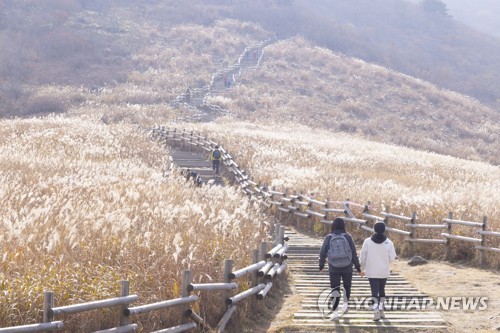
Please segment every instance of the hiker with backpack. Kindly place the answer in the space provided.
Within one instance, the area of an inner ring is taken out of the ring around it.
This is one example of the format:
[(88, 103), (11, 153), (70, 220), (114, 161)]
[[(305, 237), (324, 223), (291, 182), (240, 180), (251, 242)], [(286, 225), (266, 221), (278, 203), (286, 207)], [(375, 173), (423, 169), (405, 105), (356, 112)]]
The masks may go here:
[(389, 240), (385, 234), (385, 222), (377, 222), (374, 226), (374, 234), (365, 240), (362, 246), (360, 257), (361, 267), (362, 271), (361, 276), (366, 276), (369, 280), (373, 304), (374, 316), (373, 320), (376, 321), (385, 318), (384, 310), (385, 294), (385, 287), (387, 279), (390, 275), (390, 265), (396, 258), (396, 254), (394, 246), (391, 240)]
[(330, 319), (336, 321), (339, 317), (337, 309), (340, 299), (340, 285), (341, 279), (345, 290), (344, 301), (342, 308), (342, 314), (348, 311), (348, 301), (350, 297), (353, 272), (353, 265), (360, 274), (361, 269), (354, 242), (350, 234), (345, 231), (345, 221), (341, 218), (336, 218), (333, 222), (330, 234), (325, 237), (319, 256), (319, 270), (322, 271), (324, 269), (326, 261), (328, 260), (328, 270), (329, 274), (331, 291), (330, 296), (330, 300), (334, 302), (332, 306), (333, 313)]
[(219, 174), (220, 161), (222, 156), (222, 155), (218, 145), (217, 146), (216, 144), (215, 149), (213, 149), (211, 153), (211, 157), (213, 169), (218, 176)]

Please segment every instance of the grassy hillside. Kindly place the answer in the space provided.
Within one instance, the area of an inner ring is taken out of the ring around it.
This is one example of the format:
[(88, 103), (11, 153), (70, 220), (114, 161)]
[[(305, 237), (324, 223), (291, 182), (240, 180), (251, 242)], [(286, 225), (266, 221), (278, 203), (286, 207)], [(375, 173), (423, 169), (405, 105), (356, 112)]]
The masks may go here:
[(315, 46), (300, 38), (279, 43), (266, 49), (261, 68), (245, 76), (245, 83), (233, 91), (227, 93), (220, 103), (237, 113), (241, 119), (253, 121), (259, 120), (290, 121), (314, 127), (355, 134), (372, 140), (396, 144), (474, 160), (482, 160), (498, 165), (500, 160), (500, 114), (482, 105), (476, 100), (437, 87), (429, 83), (377, 66), (355, 59), (346, 57)]
[(444, 11), (436, 11), (419, 4), (427, 1), (412, 2), (397, 0), (365, 0), (355, 1), (345, 0), (333, 1), (325, 0), (312, 2), (305, 0), (294, 0), (290, 1), (232, 1), (239, 4), (229, 10), (236, 18), (258, 22), (268, 29), (286, 36), (298, 34), (334, 51), (375, 63), (431, 82), (445, 88), (473, 96), (499, 110), (498, 101), (500, 97), (497, 87), (500, 83), (500, 57), (500, 40), (476, 31), (456, 21)]
[[(251, 254), (266, 238), (267, 222), (259, 209), (239, 194), (235, 188), (193, 188), (181, 178), (165, 173), (168, 155), (163, 146), (149, 141), (144, 133), (129, 125), (106, 125), (94, 117), (71, 118), (51, 117), (41, 120), (4, 120), (0, 122), (0, 198), (1, 202), (0, 245), (2, 252), (0, 259), (0, 327), (40, 322), (44, 291), (54, 290), (57, 306), (115, 297), (119, 294), (119, 280), (130, 280), (131, 293), (139, 295), (139, 305), (178, 297), (182, 270), (191, 268), (195, 283), (222, 281), (223, 261), (231, 257), (241, 267), (251, 263)], [(102, 310), (96, 318), (94, 311), (65, 318), (65, 332), (89, 332), (115, 325), (116, 313)], [(136, 320), (146, 333), (158, 329), (160, 324), (174, 326), (180, 314), (172, 310), (161, 313), (161, 320), (154, 316), (141, 315)], [(220, 316), (220, 304), (207, 297), (199, 304), (209, 318)]]

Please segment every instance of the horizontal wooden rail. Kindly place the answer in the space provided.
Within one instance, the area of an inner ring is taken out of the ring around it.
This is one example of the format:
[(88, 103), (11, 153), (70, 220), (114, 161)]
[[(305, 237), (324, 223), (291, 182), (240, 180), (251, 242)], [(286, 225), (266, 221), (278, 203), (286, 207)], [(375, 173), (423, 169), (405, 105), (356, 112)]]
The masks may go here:
[(279, 263), (275, 263), (271, 269), (266, 273), (265, 277), (268, 279), (270, 279), (274, 277), (280, 265)]
[(71, 314), (89, 311), (94, 310), (121, 305), (126, 305), (134, 302), (138, 300), (138, 295), (128, 295), (130, 296), (119, 297), (108, 299), (90, 302), (72, 305), (63, 306), (59, 307), (52, 308), (50, 311), (54, 316), (62, 314)]
[(366, 220), (354, 218), (345, 217), (342, 219), (346, 222), (350, 222), (359, 224), (363, 225), (367, 223), (367, 221)]
[(304, 212), (310, 215), (320, 217), (324, 219), (328, 218), (326, 214), (319, 213), (311, 210), (307, 210)]
[(285, 244), (284, 246), (277, 251), (274, 255), (275, 258), (279, 258), (285, 256), (285, 252), (287, 251), (289, 247), (288, 244)]
[(392, 214), (384, 212), (379, 213), (384, 216), (384, 217), (396, 219), (408, 222), (412, 221), (412, 219), (413, 218), (404, 216)]
[(274, 263), (272, 261), (268, 261), (258, 272), (258, 276), (260, 276), (261, 277), (266, 275), (269, 270), (273, 267)]
[(480, 230), (476, 232), (479, 233), (477, 234), (488, 236), (493, 236), (500, 237), (500, 232), (490, 231), (486, 231)]
[(441, 233), (442, 236), (446, 238), (449, 238), (463, 241), (470, 242), (481, 242), (481, 239), (468, 237), (457, 235), (452, 235), (445, 233)]
[(411, 235), (411, 233), (410, 231), (406, 231), (390, 227), (387, 227), (386, 225), (385, 230), (388, 231), (399, 234), (403, 235), (407, 235), (407, 236)]
[(328, 213), (343, 213), (341, 214), (345, 213), (345, 209), (326, 208), (323, 208), (322, 211)]
[(261, 300), (266, 297), (267, 294), (273, 285), (272, 282), (268, 282), (265, 287), (265, 288), (258, 292), (257, 297), (260, 301)]
[[(266, 261), (261, 261), (259, 262), (230, 273), (229, 278), (232, 279), (238, 278), (249, 273), (260, 270), (262, 267), (266, 265)], [(272, 255), (268, 257), (268, 258), (272, 257)]]
[(406, 224), (405, 226), (410, 228), (413, 229), (444, 229), (448, 227), (444, 224)]
[(229, 298), (226, 300), (226, 304), (231, 305), (240, 301), (248, 297), (258, 293), (266, 287), (266, 284), (262, 283), (241, 293)]
[(294, 214), (300, 217), (307, 218), (311, 217), (310, 216), (310, 215), (306, 213), (302, 213), (295, 211)]
[(266, 255), (266, 258), (271, 258), (285, 245), (281, 244), (278, 244), (270, 250)]
[(138, 325), (136, 324), (131, 324), (123, 326), (108, 329), (96, 331), (93, 333), (124, 333), (137, 332), (138, 330)]
[(362, 216), (367, 218), (368, 219), (372, 219), (378, 221), (382, 221), (385, 219), (382, 217), (371, 214), (366, 213), (362, 213)]
[(195, 295), (190, 295), (192, 296), (185, 297), (164, 301), (129, 308), (123, 310), (124, 315), (128, 317), (129, 316), (140, 314), (167, 308), (191, 303), (195, 302), (200, 298)]
[(197, 324), (195, 323), (190, 323), (186, 324), (180, 325), (177, 326), (165, 329), (163, 329), (151, 332), (152, 333), (180, 333), (192, 330), (197, 328)]
[(374, 231), (374, 229), (369, 227), (365, 225), (362, 225), (361, 228), (363, 230), (373, 233)]
[(231, 282), (233, 283), (217, 283), (197, 284), (191, 284), (188, 286), (188, 290), (191, 291), (204, 291), (223, 290), (227, 290), (234, 289), (238, 287), (237, 283)]
[(37, 332), (41, 332), (45, 331), (58, 330), (64, 328), (64, 325), (62, 321), (53, 321), (55, 322), (45, 323), (40, 323), (20, 326), (1, 328), (0, 327), (0, 332), (3, 333), (14, 333)]
[(459, 220), (447, 219), (443, 219), (443, 222), (450, 224), (460, 225), (476, 227), (482, 227), (483, 225), (483, 223), (477, 222), (463, 221)]
[(405, 240), (412, 243), (425, 243), (442, 244), (446, 244), (446, 240), (444, 239), (424, 239), (414, 238), (405, 239)]
[(500, 248), (487, 247), (481, 246), (475, 246), (475, 248), (479, 250), (483, 250), (493, 252), (500, 253)]

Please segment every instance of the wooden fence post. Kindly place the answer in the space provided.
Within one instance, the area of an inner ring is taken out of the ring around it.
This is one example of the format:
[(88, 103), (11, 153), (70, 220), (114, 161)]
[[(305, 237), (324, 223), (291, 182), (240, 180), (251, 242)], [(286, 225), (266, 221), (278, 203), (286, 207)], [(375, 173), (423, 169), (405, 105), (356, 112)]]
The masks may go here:
[[(387, 215), (384, 217), (384, 221), (383, 221), (385, 225), (387, 228), (389, 225), (389, 217)], [(388, 215), (390, 212), (390, 207), (388, 206), (385, 207), (385, 211)], [(389, 233), (389, 229), (388, 231), (386, 227), (386, 230), (386, 234), (388, 235)]]
[(279, 223), (275, 223), (274, 226), (274, 233), (273, 246), (280, 244), (279, 238), (280, 236), (280, 230), (281, 224)]
[[(486, 247), (486, 236), (485, 234), (481, 234), (481, 247), (479, 257), (479, 263), (481, 267), (484, 265), (485, 257), (485, 252), (484, 248)], [(483, 216), (483, 220), (482, 231), (486, 231), (487, 229), (487, 217), (485, 216)]]
[[(120, 282), (120, 295), (121, 297), (130, 295), (129, 294), (129, 281), (125, 280), (121, 281)], [(128, 317), (124, 315), (124, 310), (129, 307), (129, 304), (125, 304), (121, 306), (120, 317), (120, 326), (124, 326), (129, 324)]]
[[(226, 259), (224, 262), (224, 273), (223, 282), (226, 283), (230, 283), (231, 281), (230, 275), (232, 272), (234, 263), (232, 259)], [(227, 304), (226, 301), (229, 297), (230, 291), (228, 290), (223, 290), (222, 295), (222, 304)]]
[(263, 241), (265, 242), (261, 242), (260, 251), (260, 260), (266, 260), (267, 248), (267, 242)]
[[(326, 223), (323, 224), (324, 233), (326, 236), (329, 232), (329, 225)], [(330, 212), (326, 211), (325, 214), (325, 220), (328, 221), (330, 220), (331, 216)], [(329, 209), (330, 207), (330, 199), (328, 198), (327, 197), (325, 205), (325, 209)]]
[(54, 292), (52, 291), (47, 291), (45, 292), (44, 292), (43, 313), (43, 323), (48, 323), (53, 321), (53, 316), (52, 309), (54, 306)]
[[(414, 248), (413, 247), (414, 245), (412, 239), (415, 238), (415, 234), (416, 228), (411, 227), (410, 230), (410, 237), (409, 235), (410, 240), (408, 245), (409, 257), (412, 257)], [(410, 223), (412, 225), (416, 224), (416, 212), (414, 211), (411, 218)]]
[[(446, 238), (445, 249), (445, 260), (449, 260), (451, 253), (451, 247), (450, 238)], [(447, 223), (447, 232), (450, 236), (452, 233), (452, 223)], [(448, 214), (448, 219), (451, 220), (453, 219), (453, 214), (454, 213), (450, 212)]]
[[(183, 270), (182, 273), (183, 279), (182, 277), (181, 293), (181, 297), (188, 297), (190, 296), (189, 285), (191, 284), (192, 280), (192, 275), (190, 270)], [(182, 311), (181, 319), (181, 323), (184, 324), (188, 323), (188, 316), (185, 315), (188, 311), (190, 307), (188, 303), (185, 305), (181, 306), (181, 313)]]
[[(258, 283), (258, 270), (255, 270), (251, 275), (251, 287), (255, 287)], [(253, 251), (252, 256), (252, 264), (255, 264), (259, 262), (259, 250), (257, 249)], [(256, 307), (256, 302), (255, 298), (252, 298), (251, 305), (252, 309), (255, 309)]]
[(277, 244), (275, 245), (280, 244), (284, 245), (285, 241), (284, 238), (285, 240), (285, 226), (280, 226), (279, 230), (278, 243), (275, 243)]

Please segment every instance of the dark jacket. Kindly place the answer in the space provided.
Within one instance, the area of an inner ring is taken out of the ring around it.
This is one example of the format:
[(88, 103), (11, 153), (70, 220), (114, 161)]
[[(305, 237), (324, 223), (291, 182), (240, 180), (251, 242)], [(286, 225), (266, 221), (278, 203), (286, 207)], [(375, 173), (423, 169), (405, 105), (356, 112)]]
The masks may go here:
[[(330, 272), (348, 272), (352, 271), (352, 265), (354, 265), (357, 271), (360, 272), (360, 264), (355, 245), (351, 236), (343, 230), (335, 230), (331, 233), (340, 234), (345, 233), (344, 237), (346, 238), (348, 242), (352, 252), (352, 260), (351, 265), (341, 268), (336, 268), (329, 264), (328, 264)], [(327, 260), (327, 255), (330, 245), (330, 240), (333, 234), (330, 234), (325, 237), (322, 247), (320, 251), (319, 262), (319, 267), (321, 271), (323, 269)]]

